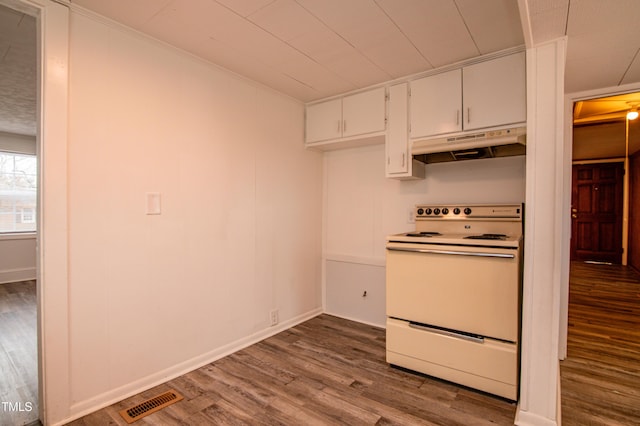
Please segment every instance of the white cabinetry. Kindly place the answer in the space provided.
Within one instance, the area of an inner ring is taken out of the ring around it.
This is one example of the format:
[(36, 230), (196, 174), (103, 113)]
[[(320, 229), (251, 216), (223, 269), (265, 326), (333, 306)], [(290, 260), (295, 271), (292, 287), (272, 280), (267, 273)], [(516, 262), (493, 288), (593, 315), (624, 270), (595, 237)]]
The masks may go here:
[(525, 54), (523, 52), (467, 66), (462, 68), (412, 81), (410, 107), (411, 138), (427, 137), (458, 132), (526, 123), (526, 89)]
[(335, 139), (342, 137), (342, 98), (311, 105), (306, 107), (306, 143)]
[(306, 132), (305, 141), (307, 146), (323, 149), (335, 149), (369, 143), (382, 143), (384, 139), (384, 134), (386, 127), (386, 94), (385, 87), (375, 89), (306, 106)]
[(462, 69), (458, 69), (420, 79), (411, 82), (411, 105), (410, 110), (411, 136), (416, 137), (449, 133), (462, 131)]
[(408, 102), (408, 83), (400, 83), (389, 88), (389, 120), (387, 132), (386, 147), (386, 176), (390, 178), (405, 179), (420, 178), (424, 178), (425, 174), (424, 163), (413, 161), (410, 148), (410, 142), (408, 136), (408, 122), (407, 118)]

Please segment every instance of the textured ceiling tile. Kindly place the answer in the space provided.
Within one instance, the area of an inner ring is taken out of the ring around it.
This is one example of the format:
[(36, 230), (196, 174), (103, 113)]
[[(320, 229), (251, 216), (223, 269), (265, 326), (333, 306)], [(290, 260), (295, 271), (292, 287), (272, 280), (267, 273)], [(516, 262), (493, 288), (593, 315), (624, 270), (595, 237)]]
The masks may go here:
[(276, 0), (214, 0), (232, 10), (236, 13), (244, 17), (246, 17), (258, 11), (268, 5), (274, 2)]
[(565, 76), (565, 91), (568, 93), (600, 88), (617, 86), (622, 78), (637, 51), (637, 48), (621, 44), (611, 44), (610, 41), (585, 35), (570, 38), (571, 49), (567, 54)]
[(462, 16), (481, 54), (485, 54), (524, 44), (523, 32), (520, 23), (520, 16), (517, 1), (509, 0), (455, 0)]
[(73, 0), (73, 3), (129, 26), (136, 28), (146, 22), (168, 5), (173, 0), (138, 0), (134, 1), (126, 0), (111, 0), (107, 1), (101, 0)]
[(416, 47), (422, 55), (433, 67), (437, 67), (457, 62), (461, 60), (479, 55), (478, 51), (453, 0), (408, 0), (404, 1), (390, 0), (377, 0), (380, 6)]
[(392, 79), (390, 75), (386, 73), (348, 43), (327, 28), (324, 28), (317, 33), (307, 33), (289, 41), (290, 44), (342, 78), (352, 84), (351, 89), (362, 87)]
[(36, 73), (36, 31), (35, 18), (15, 11), (0, 5), (0, 131), (31, 136), (36, 134), (36, 102), (37, 96)]
[(569, 0), (537, 0), (528, 2), (532, 30), (534, 37), (534, 44), (543, 43), (564, 36), (566, 31), (566, 27), (569, 8)]
[(342, 0), (297, 0), (301, 5), (343, 38), (379, 67), (392, 76), (405, 75), (432, 68), (431, 66), (380, 7), (373, 0), (351, 0), (346, 2)]
[(278, 0), (247, 17), (248, 19), (275, 36), (284, 41), (288, 41), (292, 39), (308, 33), (317, 33), (326, 28), (321, 22), (306, 10), (292, 0)]
[(621, 81), (621, 84), (627, 84), (636, 82), (640, 82), (640, 49), (635, 52), (634, 58), (627, 70)]

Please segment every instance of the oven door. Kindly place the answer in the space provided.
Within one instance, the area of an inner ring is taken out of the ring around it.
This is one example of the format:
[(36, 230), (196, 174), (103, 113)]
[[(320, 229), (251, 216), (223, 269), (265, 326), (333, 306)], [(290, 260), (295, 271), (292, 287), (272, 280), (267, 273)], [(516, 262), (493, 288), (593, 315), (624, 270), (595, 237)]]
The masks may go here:
[(514, 248), (492, 248), (473, 246), (437, 245), (388, 242), (387, 247), (386, 276), (387, 299), (387, 316), (408, 321), (417, 325), (436, 327), (453, 331), (458, 331), (513, 342), (518, 341), (520, 290), (520, 267), (519, 250)]

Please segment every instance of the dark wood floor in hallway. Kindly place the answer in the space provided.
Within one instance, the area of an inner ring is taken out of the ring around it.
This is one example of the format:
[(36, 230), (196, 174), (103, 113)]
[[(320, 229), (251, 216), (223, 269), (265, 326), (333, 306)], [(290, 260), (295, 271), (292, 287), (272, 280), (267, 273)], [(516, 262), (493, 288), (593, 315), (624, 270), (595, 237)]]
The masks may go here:
[(431, 378), (390, 367), (385, 361), (385, 333), (382, 329), (326, 315), (322, 315), (148, 391), (70, 423), (75, 426), (90, 425), (126, 424), (117, 412), (173, 388), (186, 399), (137, 421), (135, 425), (254, 425), (488, 425), (512, 425), (516, 409), (515, 404), (498, 398)]
[(561, 363), (562, 421), (563, 426), (583, 425), (640, 425), (640, 276), (630, 268), (614, 265), (597, 265), (573, 262), (571, 268), (569, 307), (568, 355)]

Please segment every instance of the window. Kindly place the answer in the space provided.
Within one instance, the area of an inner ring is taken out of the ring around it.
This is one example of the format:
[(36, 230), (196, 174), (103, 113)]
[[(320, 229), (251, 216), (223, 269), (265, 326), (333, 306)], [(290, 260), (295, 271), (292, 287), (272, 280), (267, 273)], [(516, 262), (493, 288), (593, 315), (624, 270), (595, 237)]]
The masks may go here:
[(36, 205), (37, 183), (37, 164), (35, 155), (20, 154), (5, 152), (0, 152), (0, 233), (31, 232), (36, 231)]

